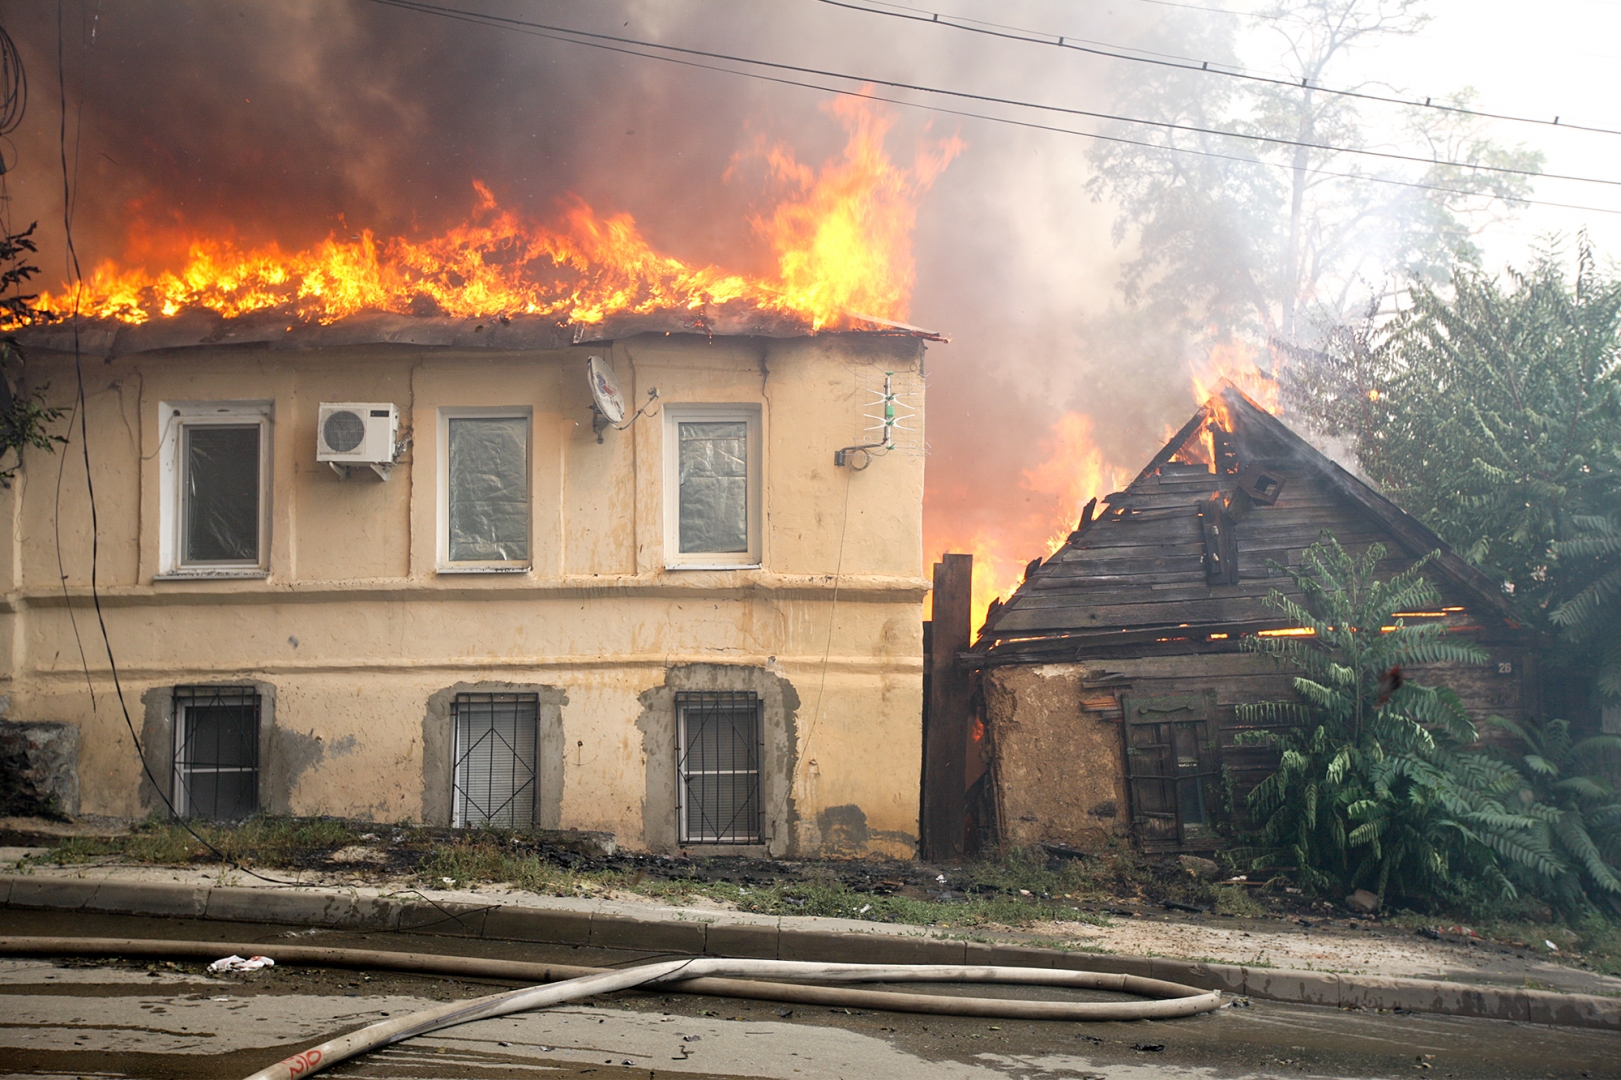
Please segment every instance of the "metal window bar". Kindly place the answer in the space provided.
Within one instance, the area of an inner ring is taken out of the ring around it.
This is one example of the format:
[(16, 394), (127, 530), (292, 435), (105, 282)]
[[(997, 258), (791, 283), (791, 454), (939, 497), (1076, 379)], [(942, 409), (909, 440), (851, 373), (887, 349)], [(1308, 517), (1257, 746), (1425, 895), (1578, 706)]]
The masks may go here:
[(758, 695), (752, 692), (685, 692), (676, 694), (679, 833), (682, 843), (757, 844), (764, 843), (763, 806), (760, 784), (763, 733)]
[(259, 811), (259, 740), (261, 696), (251, 687), (178, 686), (173, 693), (175, 744), (173, 790), (174, 809), (183, 817), (236, 821)]
[(453, 781), (454, 825), (460, 827), (530, 828), (534, 823), (537, 789), (538, 695), (519, 693), (458, 693), (452, 706), (455, 745)]

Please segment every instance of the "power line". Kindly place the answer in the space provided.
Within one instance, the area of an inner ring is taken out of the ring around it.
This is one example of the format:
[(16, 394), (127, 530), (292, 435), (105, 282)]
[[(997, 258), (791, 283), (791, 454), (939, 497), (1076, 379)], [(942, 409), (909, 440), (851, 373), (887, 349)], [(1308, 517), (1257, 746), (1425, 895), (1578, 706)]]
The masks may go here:
[(1288, 16), (1240, 11), (1232, 9), (1177, 2), (1173, 0), (1138, 0), (1138, 2), (1153, 4), (1159, 6), (1178, 8), (1208, 14), (1219, 14), (1239, 17), (1275, 20), (1282, 20)]
[[(1103, 48), (1114, 48), (1126, 52), (1151, 57), (1160, 57), (1196, 64), (1202, 62), (1182, 54), (1118, 45), (1073, 35), (1063, 35), (1064, 42), (1078, 42)], [(952, 19), (959, 23), (985, 27), (1027, 35), (1040, 35), (1045, 32), (1026, 30), (1016, 26), (985, 19), (939, 13), (938, 19)], [(920, 12), (916, 7), (887, 0), (867, 0), (873, 7), (890, 8), (914, 14), (924, 14), (931, 17), (925, 21), (934, 21), (935, 15), (931, 12)], [(1222, 63), (1221, 67), (1227, 70), (1245, 70), (1240, 66)], [(1054, 36), (1048, 33), (1045, 37), (1038, 37), (1031, 39), (1043, 43), (1053, 43), (1045, 40)]]
[(1422, 157), (1414, 155), (1230, 131), (1033, 102), (820, 69), (586, 31), (431, 4), (417, 0), (371, 0), (379, 4), (493, 26), (507, 26), (702, 57), (765, 68), (981, 102), (1131, 124), (1293, 148), (1339, 153), (1432, 166), (1437, 165), (1488, 173), (1621, 187), (1621, 180), (1539, 172), (1535, 170)]
[[(817, 0), (823, 4), (867, 14), (945, 27), (1001, 39), (1046, 45), (1091, 55), (1295, 89), (1309, 89), (1315, 92), (1386, 104), (1428, 109), (1465, 116), (1609, 135), (1621, 135), (1621, 129), (1566, 123), (1556, 116), (1553, 120), (1478, 110), (1461, 106), (1435, 103), (1431, 96), (1420, 101), (1394, 96), (1308, 83), (1302, 79), (1289, 79), (1246, 72), (1229, 66), (1193, 61), (1186, 58), (1157, 58), (1147, 55), (1135, 55), (1125, 47), (1038, 31), (929, 12), (911, 13), (905, 10), (883, 10), (894, 6), (871, 7), (845, 0)], [(1192, 7), (1163, 0), (1142, 0), (1179, 7)]]
[[(66, 89), (62, 0), (57, 1), (57, 38), (59, 129), (59, 154), (62, 182), (64, 240), (73, 299), (71, 317), (76, 384), (75, 405), (90, 517), (90, 593), (115, 692), (116, 699), (145, 778), (179, 824), (204, 847), (232, 868), (271, 884), (288, 885), (296, 884), (263, 875), (240, 864), (202, 836), (177, 810), (172, 800), (154, 774), (129, 710), (103, 610), (99, 588), (99, 519), (88, 437), (87, 406), (80, 336), (80, 304), (84, 283), (72, 230), (76, 204), (80, 138), (82, 134), (82, 105), (75, 132), (73, 166), (70, 173), (66, 133), (68, 111)], [(94, 684), (81, 641), (80, 654), (86, 680), (90, 687), (91, 711), (96, 712)], [(61, 475), (59, 470), (54, 517), (59, 524), (61, 513)], [(67, 596), (66, 573), (61, 573), (66, 607), (72, 621), (72, 602)], [(62, 566), (59, 525), (57, 534), (58, 566)], [(75, 620), (73, 629), (77, 640), (78, 630)]]
[[(1153, 143), (1146, 141), (923, 103), (861, 91), (745, 71), (671, 57), (519, 27), (493, 25), (471, 12), (469, 18), (407, 0), (373, 0), (373, 2), (496, 29), (508, 30), (543, 39), (759, 81), (883, 103), (946, 115), (1154, 150), (1285, 169), (1291, 166), (1239, 155)], [(1365, 174), (1319, 170), (1315, 175), (1469, 197), (1478, 197), (1518, 205), (1535, 206), (1607, 214), (1621, 214), (1621, 210), (1522, 197), (1504, 196), (1418, 181), (1408, 181)]]

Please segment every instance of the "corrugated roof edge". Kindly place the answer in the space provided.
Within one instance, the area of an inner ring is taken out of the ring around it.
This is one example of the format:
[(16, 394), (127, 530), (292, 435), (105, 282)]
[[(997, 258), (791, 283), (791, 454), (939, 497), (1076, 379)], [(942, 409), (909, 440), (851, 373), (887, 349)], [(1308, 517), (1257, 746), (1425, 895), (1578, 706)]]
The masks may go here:
[(611, 341), (649, 333), (783, 338), (852, 333), (911, 337), (945, 343), (946, 336), (922, 328), (868, 316), (850, 315), (848, 324), (817, 331), (801, 319), (742, 305), (732, 304), (640, 314), (616, 314), (596, 323), (561, 323), (548, 317), (527, 315), (475, 318), (366, 312), (325, 324), (297, 321), (283, 312), (260, 312), (228, 318), (206, 308), (189, 309), (176, 315), (135, 324), (108, 319), (80, 320), (76, 330), (70, 321), (19, 328), (12, 333), (23, 346), (72, 353), (76, 347), (81, 354), (106, 359), (154, 351), (225, 345), (255, 345), (277, 349), (311, 349), (370, 344), (397, 344), (439, 347), (515, 350), (548, 349)]

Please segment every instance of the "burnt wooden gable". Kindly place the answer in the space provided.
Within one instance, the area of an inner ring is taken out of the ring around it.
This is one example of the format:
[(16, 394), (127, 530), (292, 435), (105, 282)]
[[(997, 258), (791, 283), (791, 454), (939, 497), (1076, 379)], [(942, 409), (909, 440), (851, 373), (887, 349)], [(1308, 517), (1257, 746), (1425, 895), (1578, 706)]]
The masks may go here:
[(1395, 574), (1429, 551), (1440, 551), (1430, 576), (1444, 594), (1446, 611), (1431, 614), (1484, 640), (1519, 639), (1510, 608), (1490, 581), (1456, 555), (1432, 531), (1312, 447), (1230, 384), (1224, 384), (1124, 491), (1110, 494), (1096, 516), (1088, 513), (1060, 551), (1033, 568), (1007, 603), (994, 607), (973, 650), (975, 666), (1028, 662), (1049, 662), (1233, 648), (1241, 634), (1285, 628), (1288, 621), (1264, 599), (1293, 582), (1274, 565), (1298, 566), (1303, 550), (1327, 530), (1353, 551), (1377, 542), (1387, 547), (1383, 569)]

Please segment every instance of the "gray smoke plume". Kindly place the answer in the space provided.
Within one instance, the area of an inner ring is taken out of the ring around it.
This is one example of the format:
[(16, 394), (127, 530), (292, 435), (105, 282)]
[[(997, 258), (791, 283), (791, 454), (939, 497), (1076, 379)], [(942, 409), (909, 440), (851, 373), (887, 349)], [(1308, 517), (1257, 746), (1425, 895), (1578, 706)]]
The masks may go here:
[[(64, 0), (61, 30), (68, 104), (66, 147), (75, 182), (74, 236), (83, 266), (165, 260), (153, 236), (181, 231), (298, 249), (332, 235), (427, 236), (468, 217), (475, 178), (487, 184), (503, 207), (545, 222), (573, 195), (604, 213), (630, 212), (655, 247), (687, 261), (767, 273), (772, 259), (747, 219), (775, 201), (755, 147), (786, 142), (800, 161), (815, 164), (840, 152), (846, 134), (825, 109), (827, 93), (630, 56), (356, 0)], [(1096, 317), (1116, 301), (1118, 254), (1108, 234), (1111, 211), (1086, 195), (1088, 140), (892, 105), (891, 157), (909, 162), (920, 139), (957, 134), (968, 144), (922, 202), (915, 239), (917, 282), (909, 320), (950, 334), (952, 344), (930, 347), (927, 531), (930, 556), (980, 530), (996, 533), (1014, 520), (1057, 523), (1076, 509), (1019, 486), (1023, 472), (1043, 461), (1045, 435), (1067, 410), (1088, 414), (1108, 459), (1131, 471), (1193, 407), (1182, 338), (1155, 324), (1099, 335)], [(842, 9), (816, 0), (546, 3), (464, 1), (450, 6), (813, 67), (1082, 107), (1106, 102), (1136, 66)], [(13, 224), (40, 219), (47, 284), (63, 279), (55, 5), (9, 5), (2, 17), (21, 49), (34, 93), (5, 177)], [(962, 6), (978, 18), (1139, 45), (1159, 40), (1175, 10), (1136, 2), (1093, 11), (1055, 0)], [(1011, 110), (958, 101), (951, 106), (1008, 116)]]

